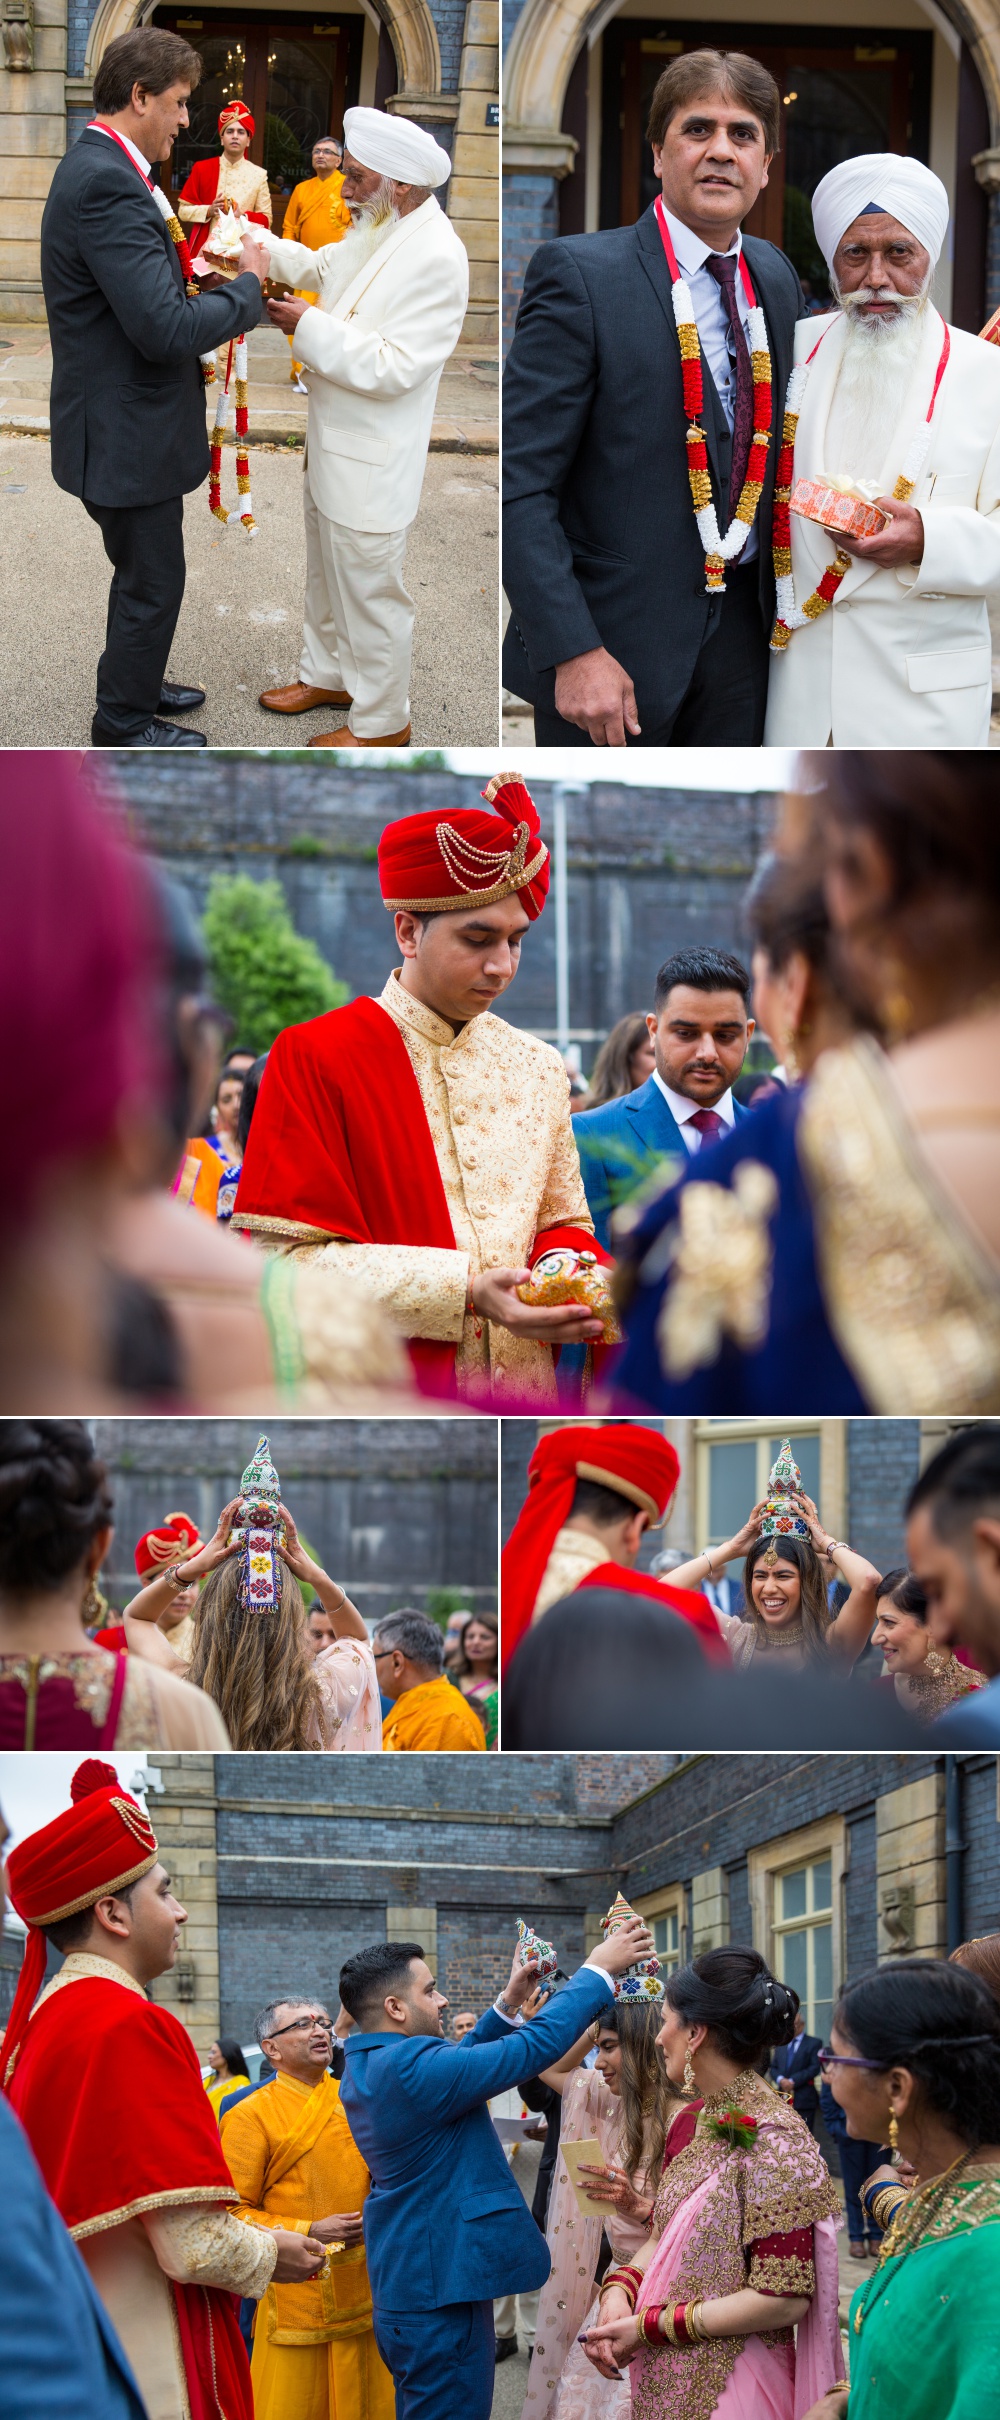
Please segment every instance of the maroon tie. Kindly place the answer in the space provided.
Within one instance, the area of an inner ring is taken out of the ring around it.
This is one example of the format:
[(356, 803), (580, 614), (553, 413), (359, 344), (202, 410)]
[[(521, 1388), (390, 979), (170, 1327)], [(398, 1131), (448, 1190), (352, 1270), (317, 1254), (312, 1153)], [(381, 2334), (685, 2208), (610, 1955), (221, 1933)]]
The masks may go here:
[(729, 496), (729, 518), (735, 514), (747, 473), (753, 428), (753, 378), (750, 354), (738, 307), (735, 288), (737, 260), (734, 254), (722, 255), (711, 253), (703, 264), (720, 286), (722, 301), (732, 332), (735, 349), (736, 388)]
[(722, 1138), (728, 1131), (726, 1123), (713, 1109), (703, 1108), (696, 1111), (686, 1123), (698, 1130), (703, 1139), (702, 1148)]

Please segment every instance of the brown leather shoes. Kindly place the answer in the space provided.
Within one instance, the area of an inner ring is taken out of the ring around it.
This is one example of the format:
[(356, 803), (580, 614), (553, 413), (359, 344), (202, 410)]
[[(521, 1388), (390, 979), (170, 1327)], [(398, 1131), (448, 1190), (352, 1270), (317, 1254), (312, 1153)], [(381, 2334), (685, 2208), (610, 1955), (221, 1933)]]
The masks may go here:
[(311, 737), (307, 743), (310, 748), (328, 747), (333, 748), (377, 748), (398, 747), (408, 745), (411, 737), (411, 725), (407, 724), (405, 729), (395, 734), (369, 738), (358, 738), (346, 725), (331, 733)]
[(332, 692), (297, 681), (286, 687), (266, 691), (259, 696), (259, 704), (268, 711), (284, 714), (298, 714), (326, 705), (347, 709), (352, 702), (350, 695), (344, 692)]

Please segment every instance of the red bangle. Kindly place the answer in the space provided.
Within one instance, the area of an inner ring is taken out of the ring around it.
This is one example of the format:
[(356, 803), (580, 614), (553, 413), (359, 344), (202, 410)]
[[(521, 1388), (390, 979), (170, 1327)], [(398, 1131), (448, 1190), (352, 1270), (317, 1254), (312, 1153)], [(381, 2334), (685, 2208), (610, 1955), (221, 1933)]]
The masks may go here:
[(686, 2323), (686, 2317), (687, 2305), (683, 2301), (674, 2307), (672, 2324), (675, 2342), (680, 2345), (689, 2345), (693, 2340), (689, 2334)]

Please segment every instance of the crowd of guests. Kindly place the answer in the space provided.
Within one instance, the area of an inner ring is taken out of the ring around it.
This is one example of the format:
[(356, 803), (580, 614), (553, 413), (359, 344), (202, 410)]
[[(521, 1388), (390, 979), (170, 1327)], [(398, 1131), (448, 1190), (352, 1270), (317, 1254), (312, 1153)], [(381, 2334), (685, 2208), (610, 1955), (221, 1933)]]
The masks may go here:
[[(529, 1748), (778, 1747), (916, 1746), (929, 1737), (943, 1747), (1000, 1744), (1000, 1422), (959, 1424), (922, 1469), (905, 1505), (907, 1561), (884, 1571), (827, 1530), (784, 1441), (762, 1498), (737, 1533), (691, 1556), (660, 1554), (651, 1571), (637, 1569), (643, 1538), (667, 1516), (681, 1470), (668, 1439), (640, 1423), (566, 1424), (543, 1435), (528, 1464), (528, 1492), (502, 1556), (504, 1746)], [(720, 1575), (742, 1564), (739, 1587)]]
[(374, 1630), (301, 1539), (291, 1510), (281, 1502), (275, 1602), (265, 1614), (248, 1593), (239, 1545), (240, 1498), (227, 1501), (207, 1542), (182, 1510), (142, 1536), (134, 1549), (138, 1588), (116, 1618), (98, 1584), (114, 1538), (112, 1489), (85, 1421), (9, 1418), (0, 1423), (0, 1746), (16, 1750), (174, 1748), (361, 1751), (480, 1750), (497, 1745), (497, 1621), (491, 1614), (467, 1610), (455, 1617), (448, 1647), (441, 1626), (416, 1607), (380, 1615)]
[[(618, 1894), (586, 1963), (567, 1976), (554, 1947), (521, 1922), (509, 1977), (484, 2015), (450, 2009), (419, 1944), (382, 1941), (353, 1953), (341, 1968), (336, 2016), (326, 1995), (277, 1990), (255, 2021), (254, 2076), (236, 2039), (214, 2040), (201, 2068), (179, 2018), (148, 2000), (148, 1986), (172, 1964), (186, 1912), (173, 1894), (147, 1819), (109, 1767), (92, 1760), (74, 1776), (72, 1808), (9, 1853), (6, 1889), (27, 1928), (24, 1969), (4, 2038), (1, 2119), (9, 2181), (1, 2215), (0, 2342), (17, 2420), (53, 2409), (52, 2380), (74, 2379), (57, 2405), (83, 2420), (156, 2408), (204, 2413), (209, 2380), (220, 2420), (333, 2420), (362, 2407), (375, 2420), (489, 2420), (495, 2366), (526, 2334), (532, 2353), (524, 2420), (670, 2420), (679, 2410), (769, 2420), (950, 2420), (992, 2408), (1000, 2334), (994, 2287), (1000, 2208), (1000, 1934), (965, 1942), (948, 1960), (899, 1959), (848, 1982), (834, 2007), (828, 2041), (806, 2030), (798, 1996), (752, 1948), (715, 1947), (664, 1976), (647, 1926)], [(501, 2109), (542, 2111), (546, 2146), (529, 2212)], [(54, 2122), (53, 2081), (76, 2042), (74, 2119)], [(854, 2289), (844, 2325), (837, 2237), (846, 2210)], [(95, 2132), (113, 2074), (120, 2125), (113, 2142)], [(51, 1902), (73, 1880), (78, 1903), (68, 1918)], [(116, 1871), (127, 1839), (137, 1874), (124, 1883)], [(64, 1964), (44, 1985), (47, 1950)]]

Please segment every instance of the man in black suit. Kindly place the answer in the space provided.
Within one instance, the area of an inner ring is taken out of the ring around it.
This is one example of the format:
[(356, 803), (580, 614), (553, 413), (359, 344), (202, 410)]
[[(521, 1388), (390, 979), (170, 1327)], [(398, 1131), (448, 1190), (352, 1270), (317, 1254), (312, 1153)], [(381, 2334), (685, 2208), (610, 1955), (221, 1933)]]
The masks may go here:
[(647, 129), (676, 261), (690, 292), (701, 347), (704, 431), (719, 530), (727, 531), (746, 476), (753, 399), (744, 262), (765, 318), (772, 373), (771, 422), (764, 487), (749, 539), (725, 573), (725, 594), (707, 595), (705, 549), (695, 520), (688, 475), (680, 348), (672, 301), (672, 274), (655, 206), (635, 226), (546, 243), (530, 261), (504, 385), (504, 578), (512, 612), (503, 653), (508, 687), (533, 701), (538, 744), (760, 744), (763, 735), (770, 630), (776, 601), (769, 535), (775, 472), (796, 319), (805, 311), (796, 271), (777, 247), (739, 235), (779, 142), (781, 97), (768, 71), (747, 56), (703, 50), (678, 57), (658, 79)]
[(771, 2064), (771, 2076), (784, 2096), (792, 2101), (796, 2113), (802, 2117), (810, 2131), (814, 2131), (819, 2105), (817, 2082), (820, 2072), (819, 2054), (822, 2048), (821, 2038), (807, 2035), (804, 2018), (800, 2012), (795, 2021), (795, 2033), (791, 2042), (775, 2051)]
[(174, 33), (149, 25), (111, 42), (94, 79), (95, 118), (56, 169), (42, 222), (42, 276), (52, 346), (51, 439), (53, 476), (60, 487), (79, 497), (98, 526), (114, 571), (91, 737), (96, 746), (206, 745), (204, 735), (161, 720), (159, 710), (184, 711), (204, 703), (204, 690), (165, 684), (165, 670), (184, 592), (183, 497), (207, 478), (210, 460), (200, 356), (258, 323), (268, 256), (254, 240), (245, 241), (236, 279), (220, 289), (189, 298), (179, 256), (153, 191), (150, 164), (168, 160), (178, 131), (188, 123), (187, 100), (202, 71), (199, 56)]

